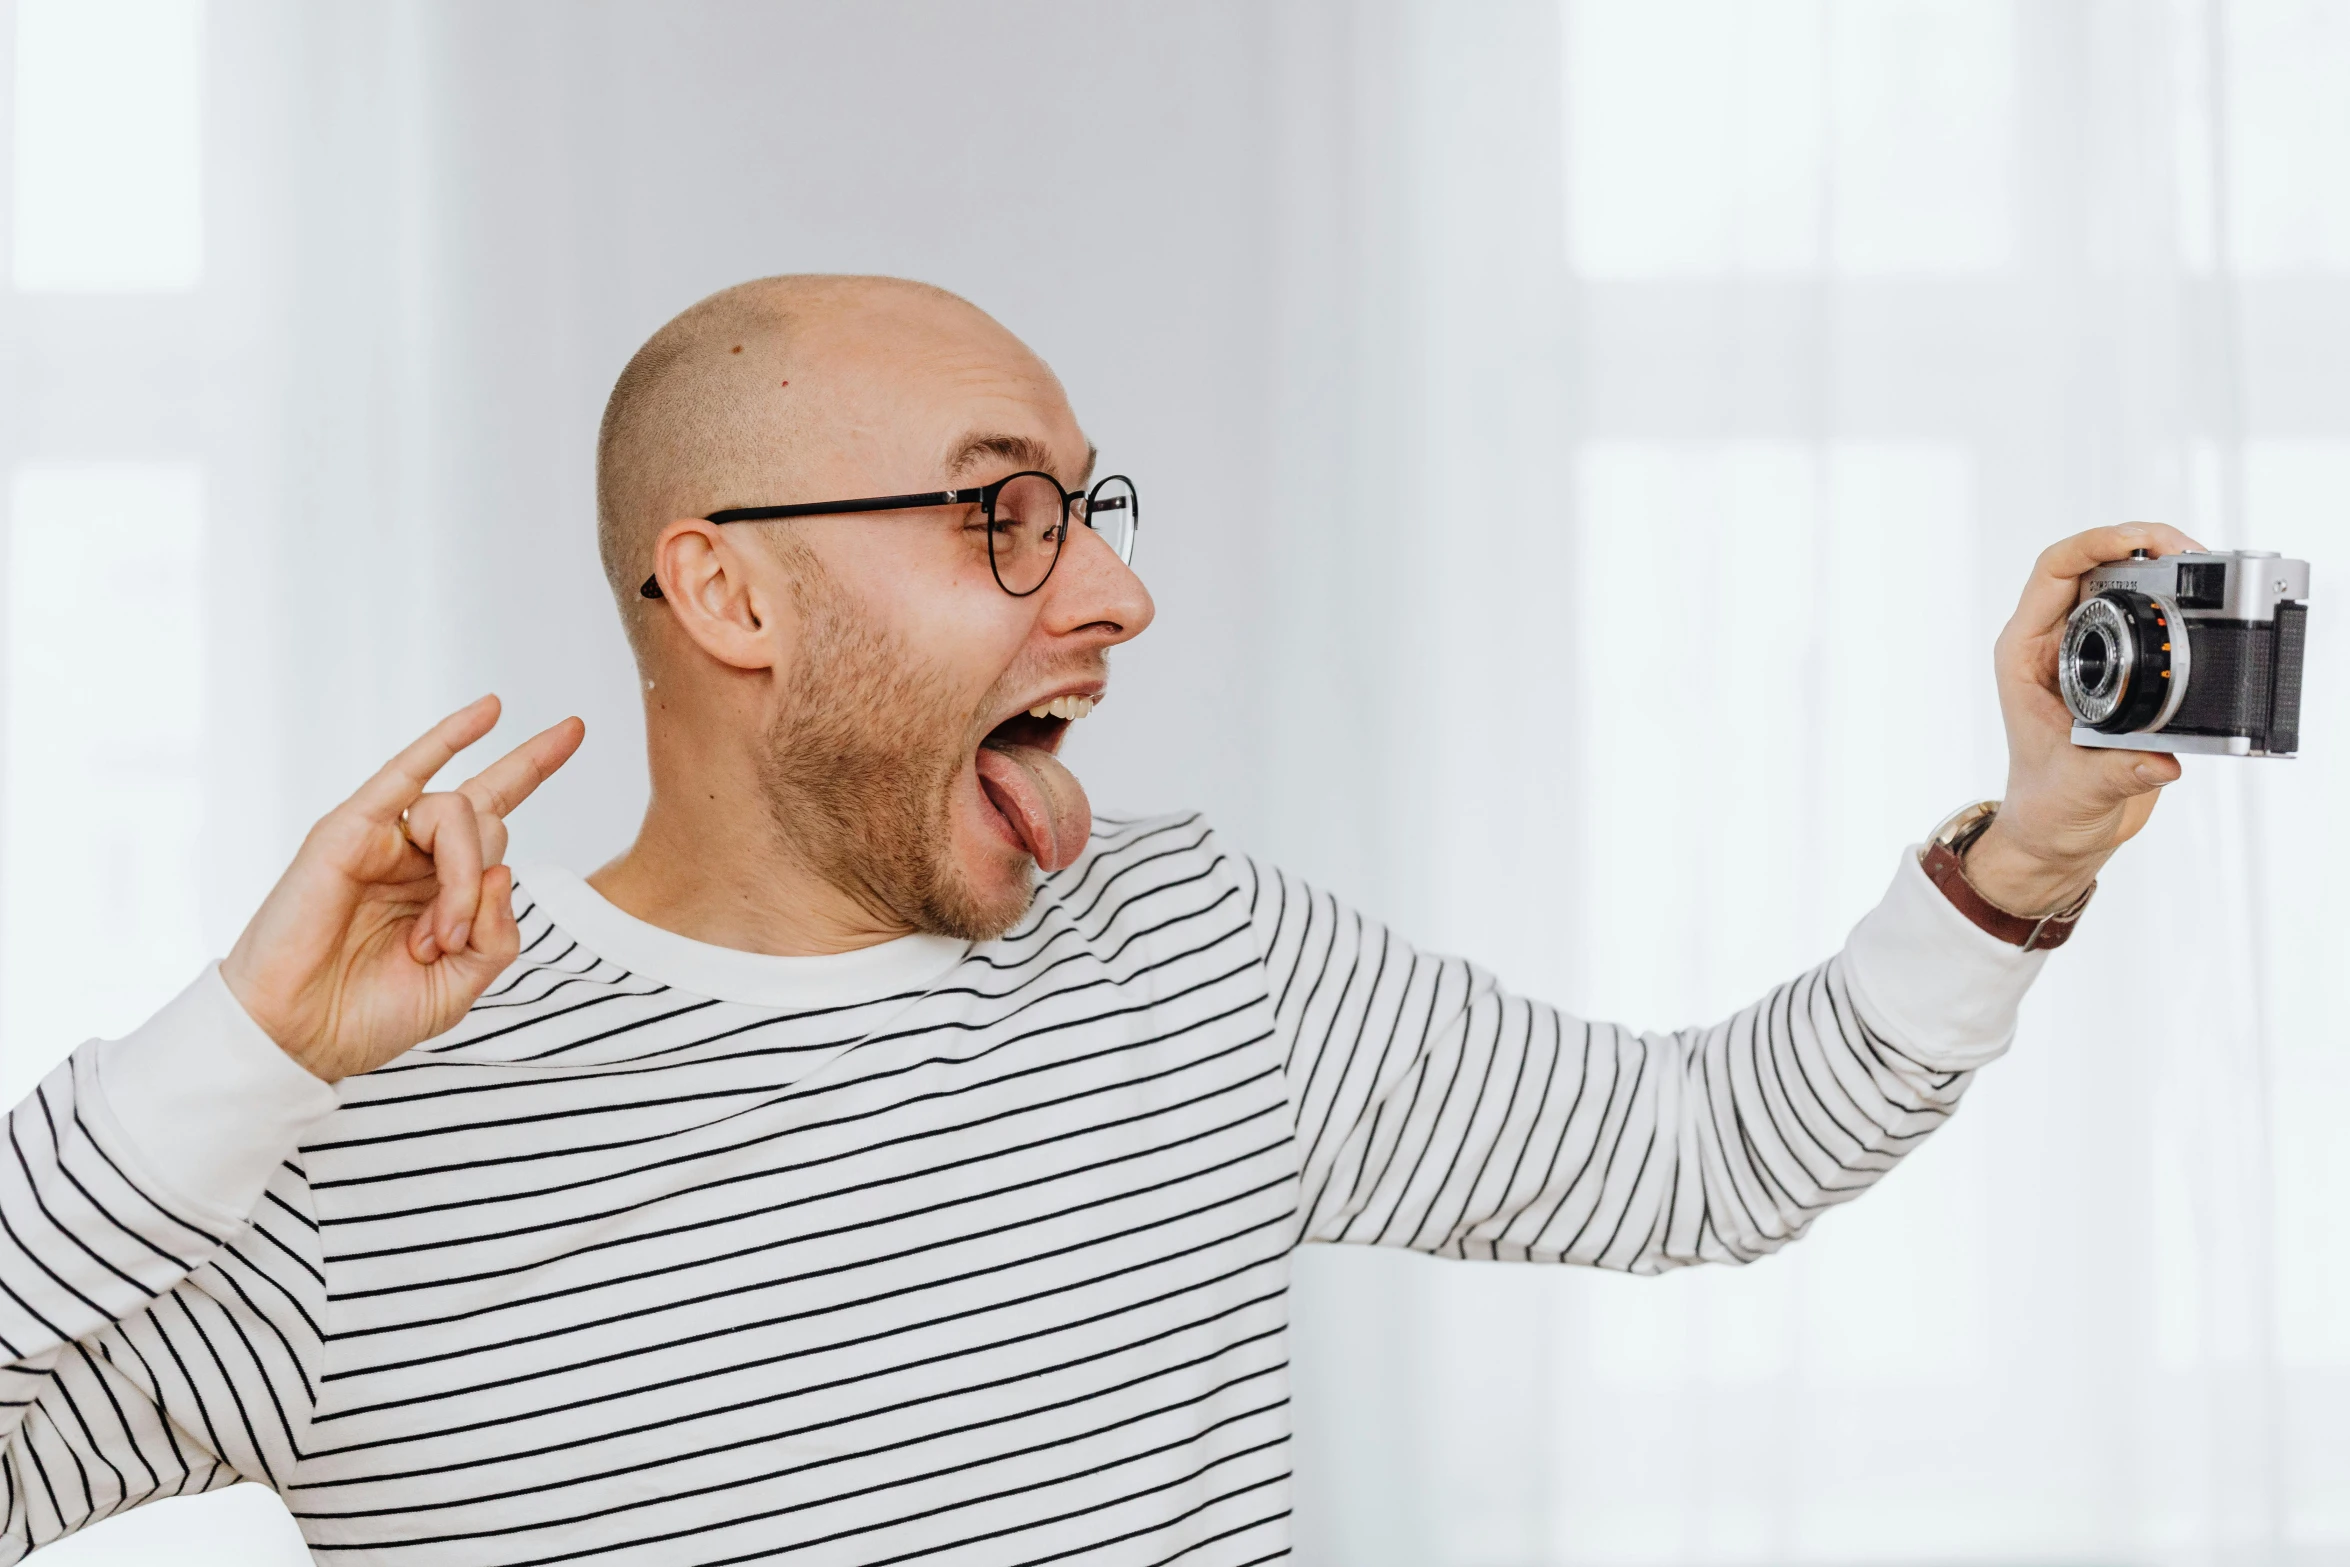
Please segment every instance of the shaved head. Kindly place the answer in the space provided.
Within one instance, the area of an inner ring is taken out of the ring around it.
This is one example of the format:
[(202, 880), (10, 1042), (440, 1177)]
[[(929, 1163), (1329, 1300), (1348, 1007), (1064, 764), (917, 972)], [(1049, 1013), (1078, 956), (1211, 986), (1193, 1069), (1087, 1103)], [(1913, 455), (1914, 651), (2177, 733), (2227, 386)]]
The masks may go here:
[(737, 285), (703, 299), (662, 326), (632, 357), (609, 394), (597, 451), (598, 533), (602, 564), (632, 641), (642, 658), (639, 586), (651, 572), (652, 543), (670, 521), (732, 507), (834, 498), (808, 493), (810, 457), (856, 442), (878, 380), (919, 368), (927, 350), (946, 340), (980, 338), (998, 351), (1034, 357), (997, 323), (962, 298), (928, 284), (885, 277), (811, 274), (770, 277)]

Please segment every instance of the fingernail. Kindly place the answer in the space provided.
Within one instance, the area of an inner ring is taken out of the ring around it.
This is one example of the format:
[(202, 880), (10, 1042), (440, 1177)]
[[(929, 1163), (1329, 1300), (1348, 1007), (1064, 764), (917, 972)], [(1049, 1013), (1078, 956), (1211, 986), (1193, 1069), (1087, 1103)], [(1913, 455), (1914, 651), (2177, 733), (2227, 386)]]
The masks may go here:
[(2157, 787), (2165, 785), (2172, 780), (2157, 773), (2152, 767), (2140, 764), (2134, 770), (2137, 777), (2141, 782)]
[(422, 963), (430, 963), (436, 960), (440, 952), (435, 938), (428, 933), (419, 945), (417, 951), (417, 960)]
[(471, 923), (465, 922), (458, 925), (451, 934), (449, 940), (449, 950), (454, 952), (466, 949)]

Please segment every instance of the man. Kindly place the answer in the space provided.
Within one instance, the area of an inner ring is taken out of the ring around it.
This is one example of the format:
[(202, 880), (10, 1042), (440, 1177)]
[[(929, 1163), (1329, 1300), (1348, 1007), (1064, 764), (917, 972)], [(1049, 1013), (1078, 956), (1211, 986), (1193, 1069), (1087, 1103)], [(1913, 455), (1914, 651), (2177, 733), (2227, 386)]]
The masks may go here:
[(1094, 456), (1050, 371), (996, 323), (954, 296), (889, 279), (783, 278), (725, 291), (664, 326), (619, 377), (599, 444), (600, 547), (644, 681), (653, 797), (635, 845), (591, 879), (502, 867), (503, 815), (579, 743), (566, 723), (450, 795), (421, 790), (493, 717), (486, 703), (446, 721), (321, 824), (226, 961), (135, 1037), (86, 1046), (15, 1113), (0, 1215), (0, 1332), (10, 1356), (7, 1537), (19, 1551), (143, 1500), (250, 1479), (278, 1488), (321, 1558), (392, 1563), (1252, 1563), (1286, 1550), (1284, 1286), (1302, 1240), (1381, 1242), (1456, 1257), (1572, 1261), (1639, 1271), (1763, 1256), (1870, 1183), (1939, 1122), (2011, 1035), (2016, 1003), (2114, 848), (2143, 825), (2173, 759), (2070, 747), (2052, 652), (2079, 571), (2130, 550), (2192, 547), (2168, 528), (2097, 529), (2045, 554), (1996, 653), (2012, 756), (2005, 806), (1897, 871), (1842, 953), (1714, 1028), (1641, 1035), (1514, 997), (1220, 843), (1196, 817), (1097, 824), (1057, 748), (1106, 690), (1106, 652), (1148, 626), (1153, 604), (1130, 567), (1132, 490), (1092, 481)]

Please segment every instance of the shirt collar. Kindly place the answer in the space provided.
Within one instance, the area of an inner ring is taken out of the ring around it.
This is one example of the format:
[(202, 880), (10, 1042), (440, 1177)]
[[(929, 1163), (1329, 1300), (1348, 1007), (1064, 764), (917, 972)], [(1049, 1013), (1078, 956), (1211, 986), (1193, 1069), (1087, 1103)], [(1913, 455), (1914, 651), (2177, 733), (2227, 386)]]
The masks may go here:
[(626, 914), (571, 871), (544, 865), (515, 870), (525, 907), (534, 903), (550, 920), (597, 955), (628, 970), (691, 994), (762, 1007), (797, 1010), (852, 1004), (925, 989), (968, 954), (970, 943), (950, 937), (917, 933), (846, 953), (817, 956), (774, 956), (695, 941)]

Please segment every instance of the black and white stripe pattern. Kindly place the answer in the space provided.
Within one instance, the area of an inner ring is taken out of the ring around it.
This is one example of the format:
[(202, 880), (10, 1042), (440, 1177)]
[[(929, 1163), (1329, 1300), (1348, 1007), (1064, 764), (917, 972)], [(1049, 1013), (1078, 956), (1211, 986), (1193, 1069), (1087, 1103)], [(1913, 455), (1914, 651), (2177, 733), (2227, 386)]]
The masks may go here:
[(1713, 1029), (1639, 1035), (1507, 995), (1468, 964), (1424, 956), (1331, 899), (1220, 847), (1196, 818), (1103, 825), (1088, 856), (1048, 882), (1023, 927), (914, 990), (798, 1012), (689, 994), (584, 947), (521, 893), (526, 953), (456, 1031), (343, 1088), (343, 1104), (275, 1178), (247, 1229), (221, 1236), (172, 1211), (106, 1117), (84, 1050), (13, 1114), (0, 1192), (0, 1340), (9, 1358), (5, 1559), (138, 1502), (252, 1479), (282, 1492), (321, 1561), (388, 1564), (1103, 1563), (1236, 1567), (1285, 1554), (1288, 1462), (1284, 1331), (1289, 1252), (1303, 1239), (1384, 1243), (1450, 1256), (1567, 1261), (1640, 1271), (1761, 1256), (1870, 1183), (1949, 1112), (1967, 1079), (1889, 1037), (1834, 959)]

